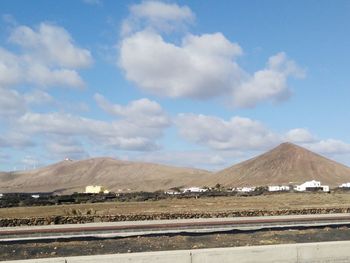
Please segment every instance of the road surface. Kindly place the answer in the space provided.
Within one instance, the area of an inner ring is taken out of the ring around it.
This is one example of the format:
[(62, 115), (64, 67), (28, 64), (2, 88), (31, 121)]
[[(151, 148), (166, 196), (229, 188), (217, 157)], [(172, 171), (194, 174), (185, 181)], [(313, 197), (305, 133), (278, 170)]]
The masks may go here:
[(197, 219), (162, 220), (144, 221), (137, 221), (98, 223), (59, 225), (35, 226), (12, 227), (0, 228), (0, 242), (34, 240), (65, 238), (79, 238), (81, 239), (89, 237), (101, 238), (138, 236), (149, 235), (174, 234), (185, 233), (210, 233), (232, 231), (236, 230), (245, 231), (251, 231), (268, 228), (269, 229), (294, 228), (324, 226), (333, 226), (350, 225), (350, 214), (320, 214), (316, 215), (301, 215), (250, 217), (223, 218)]

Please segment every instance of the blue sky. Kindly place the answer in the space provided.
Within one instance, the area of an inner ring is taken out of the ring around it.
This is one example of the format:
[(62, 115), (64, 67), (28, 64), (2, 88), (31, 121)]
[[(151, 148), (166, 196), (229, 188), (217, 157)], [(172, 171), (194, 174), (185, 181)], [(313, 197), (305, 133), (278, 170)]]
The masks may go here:
[(348, 119), (350, 91), (350, 36), (348, 32), (350, 25), (350, 1), (211, 1), (123, 1), (101, 0), (31, 1), (1, 0), (0, 8), (0, 170), (15, 170), (28, 169), (56, 162), (66, 158), (81, 159), (99, 156), (110, 156), (120, 159), (153, 162), (217, 170), (246, 159), (272, 148), (285, 141), (290, 141), (350, 166), (350, 140)]

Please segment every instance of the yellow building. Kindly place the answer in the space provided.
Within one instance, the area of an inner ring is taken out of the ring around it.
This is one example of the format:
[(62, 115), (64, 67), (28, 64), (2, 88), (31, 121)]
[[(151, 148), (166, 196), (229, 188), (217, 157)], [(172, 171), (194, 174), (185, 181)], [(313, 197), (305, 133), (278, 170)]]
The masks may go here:
[(102, 186), (96, 185), (88, 185), (90, 186), (86, 186), (85, 191), (85, 193), (95, 194), (104, 193), (106, 194), (110, 192)]

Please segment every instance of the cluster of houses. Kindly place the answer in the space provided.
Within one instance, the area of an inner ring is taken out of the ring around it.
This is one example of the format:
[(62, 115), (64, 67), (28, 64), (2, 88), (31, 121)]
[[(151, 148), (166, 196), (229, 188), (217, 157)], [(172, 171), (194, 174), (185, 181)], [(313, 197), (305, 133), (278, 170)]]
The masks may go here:
[[(294, 190), (298, 192), (313, 191), (318, 191), (329, 192), (331, 188), (327, 185), (322, 185), (320, 181), (312, 180), (299, 185), (271, 185), (264, 188), (269, 192), (286, 192)], [(185, 193), (203, 193), (212, 189), (206, 188), (197, 187), (193, 186), (193, 187), (178, 189), (174, 190), (174, 189), (166, 191), (165, 193), (171, 195), (175, 195)], [(107, 194), (110, 192), (105, 187), (98, 185), (90, 185), (86, 187), (84, 193), (93, 194), (98, 194), (102, 193)], [(247, 193), (256, 191), (257, 187), (249, 186), (239, 187), (228, 189), (230, 191), (243, 193)], [(350, 189), (350, 182), (339, 185), (339, 188), (346, 189)], [(32, 197), (37, 198), (36, 196)]]
[[(298, 192), (313, 191), (318, 191), (329, 192), (330, 190), (329, 185), (322, 185), (320, 181), (313, 180), (311, 181), (306, 181), (305, 183), (298, 185), (272, 185), (267, 187), (266, 190), (269, 192), (287, 192), (293, 190)], [(171, 195), (175, 195), (185, 193), (202, 193), (206, 192), (210, 190), (210, 188), (192, 187), (187, 187), (189, 188), (175, 189), (166, 191), (165, 193)], [(84, 193), (93, 194), (98, 194), (102, 193), (107, 194), (110, 192), (105, 187), (98, 185), (90, 185), (86, 187)], [(228, 190), (230, 191), (244, 193), (254, 192), (258, 187), (244, 186), (246, 187), (236, 187)], [(344, 183), (339, 186), (339, 188), (350, 189), (350, 182), (348, 183)]]
[(268, 191), (271, 192), (289, 191), (292, 190), (299, 192), (312, 191), (316, 190), (320, 190), (324, 192), (329, 192), (330, 190), (329, 186), (327, 185), (322, 185), (320, 181), (313, 180), (311, 181), (306, 181), (305, 183), (298, 185), (293, 186), (287, 185), (272, 186), (268, 186)]
[[(320, 181), (312, 180), (299, 185), (272, 185), (265, 188), (269, 192), (286, 192), (294, 190), (298, 192), (313, 191), (318, 191), (329, 192), (331, 188), (327, 185), (322, 185)], [(174, 195), (185, 193), (203, 193), (211, 190), (210, 188), (192, 187), (187, 187), (189, 188), (175, 189), (166, 191), (165, 194)], [(111, 192), (104, 187), (99, 185), (87, 185), (84, 193), (89, 194), (107, 194)], [(226, 190), (228, 191), (246, 193), (257, 191), (257, 187), (246, 186), (244, 187), (237, 187)], [(350, 182), (341, 184), (338, 188), (350, 190)], [(31, 194), (31, 197), (36, 199), (40, 197), (40, 194)], [(1, 192), (0, 194), (0, 200), (4, 196)]]
[(345, 183), (343, 184), (342, 184), (338, 187), (341, 188), (350, 188), (350, 183)]
[[(285, 192), (293, 190), (298, 192), (313, 191), (318, 191), (329, 192), (330, 190), (329, 186), (327, 185), (322, 185), (320, 181), (313, 180), (311, 181), (306, 181), (305, 183), (298, 185), (272, 185), (267, 187), (266, 190), (270, 192)], [(179, 191), (171, 190), (164, 192), (167, 194), (176, 195), (174, 194), (189, 193), (201, 193), (209, 191), (209, 189), (207, 188), (194, 187), (190, 187), (188, 188), (184, 188)], [(231, 191), (245, 193), (253, 192), (256, 191), (257, 187), (251, 187), (245, 186), (247, 187), (238, 187), (230, 189), (228, 190)], [(349, 188), (350, 190), (350, 183), (345, 183), (341, 185), (340, 184), (339, 188)]]

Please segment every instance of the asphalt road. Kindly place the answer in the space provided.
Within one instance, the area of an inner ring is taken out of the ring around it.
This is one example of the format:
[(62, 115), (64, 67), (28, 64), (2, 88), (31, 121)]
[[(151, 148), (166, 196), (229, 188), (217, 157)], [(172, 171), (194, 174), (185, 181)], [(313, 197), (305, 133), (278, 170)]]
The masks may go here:
[(249, 217), (225, 218), (197, 219), (164, 220), (146, 221), (138, 221), (97, 223), (66, 225), (31, 226), (0, 228), (0, 242), (34, 240), (39, 240), (65, 238), (65, 239), (94, 237), (101, 238), (124, 237), (164, 234), (193, 233), (210, 233), (230, 231), (234, 230), (249, 231), (264, 229), (279, 229), (322, 226), (335, 226), (350, 225), (350, 214), (320, 214), (318, 215), (303, 215), (281, 216)]

